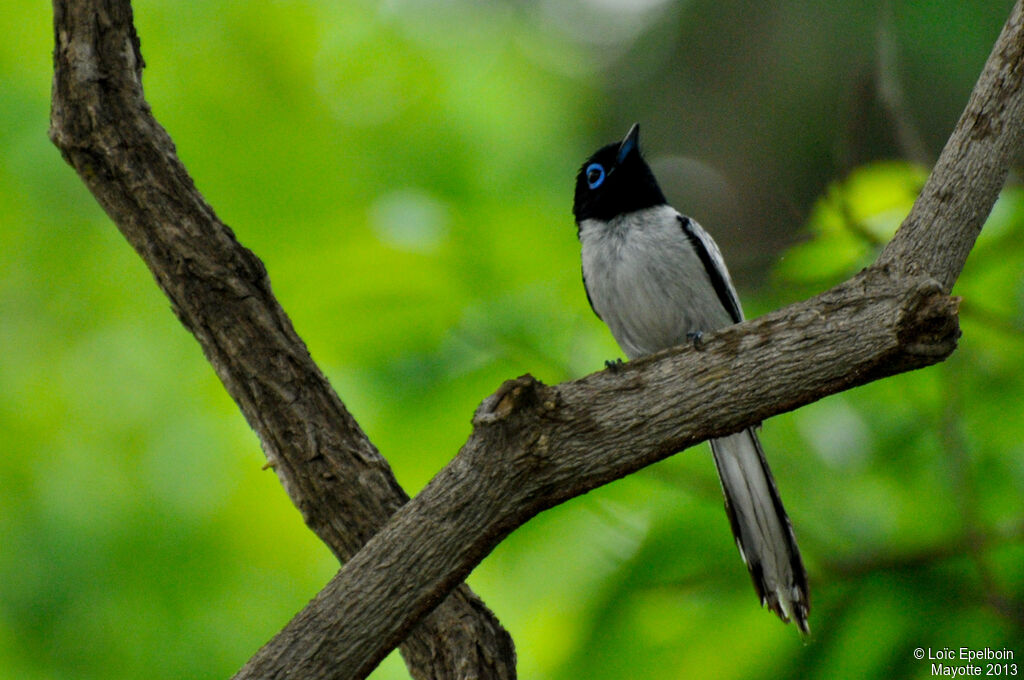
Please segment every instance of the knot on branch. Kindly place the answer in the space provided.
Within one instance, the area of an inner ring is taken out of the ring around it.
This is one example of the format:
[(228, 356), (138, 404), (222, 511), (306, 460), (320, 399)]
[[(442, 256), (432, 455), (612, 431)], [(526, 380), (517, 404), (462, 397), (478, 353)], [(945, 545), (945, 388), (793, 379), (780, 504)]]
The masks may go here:
[(956, 349), (957, 341), (961, 334), (958, 321), (958, 313), (960, 298), (946, 295), (938, 282), (929, 279), (918, 284), (913, 289), (901, 312), (897, 328), (897, 337), (901, 350), (907, 355), (933, 360), (948, 356)]
[(495, 392), (483, 400), (476, 410), (472, 421), (475, 426), (494, 423), (508, 419), (512, 414), (534, 405), (541, 401), (541, 392), (547, 387), (528, 373), (517, 378), (506, 380)]

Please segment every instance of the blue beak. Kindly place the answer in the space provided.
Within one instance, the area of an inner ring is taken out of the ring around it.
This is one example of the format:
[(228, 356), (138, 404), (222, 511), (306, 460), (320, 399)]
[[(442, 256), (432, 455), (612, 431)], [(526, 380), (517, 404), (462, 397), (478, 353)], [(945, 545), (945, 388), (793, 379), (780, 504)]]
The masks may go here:
[(616, 159), (616, 164), (621, 164), (628, 155), (637, 149), (639, 133), (639, 123), (634, 123), (621, 143), (618, 152)]

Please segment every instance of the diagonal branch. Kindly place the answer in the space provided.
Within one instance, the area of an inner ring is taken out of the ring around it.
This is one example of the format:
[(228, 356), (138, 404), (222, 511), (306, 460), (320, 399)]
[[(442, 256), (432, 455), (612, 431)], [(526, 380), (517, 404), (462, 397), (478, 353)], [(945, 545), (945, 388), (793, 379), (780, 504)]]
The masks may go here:
[[(408, 628), (513, 530), (538, 513), (709, 438), (732, 433), (765, 418), (859, 384), (941, 361), (954, 350), (958, 332), (955, 301), (943, 295), (935, 282), (926, 278), (894, 279), (873, 268), (849, 282), (815, 298), (712, 335), (701, 352), (684, 347), (631, 363), (613, 373), (606, 371), (549, 388), (528, 376), (507, 382), (476, 410), (473, 433), (458, 455), (366, 545), (299, 615), (236, 676), (236, 680), (316, 673), (322, 656), (334, 660), (334, 678), (364, 678)], [(304, 629), (326, 632), (314, 651), (297, 640)]]
[[(267, 457), (305, 521), (342, 561), (352, 556), (407, 499), (384, 460), (337, 397), (273, 295), (263, 263), (240, 244), (199, 193), (177, 156), (171, 139), (152, 116), (140, 85), (143, 62), (128, 0), (55, 0), (55, 71), (50, 136), (152, 272), (182, 323), (195, 335), (212, 366), (260, 438)], [(466, 586), (461, 586), (409, 638), (402, 651), (416, 678), (515, 678), (513, 642), (493, 615)]]
[[(947, 297), (1004, 181), (1010, 161), (1021, 153), (1024, 124), (1024, 14), (1019, 0), (994, 48), (965, 111), (914, 208), (875, 266), (820, 296), (715, 334), (704, 353), (681, 348), (632, 364), (615, 374), (601, 373), (550, 388), (527, 376), (506, 383), (477, 409), (473, 433), (456, 458), (390, 520), (307, 607), (236, 678), (274, 677), (317, 670), (322, 656), (334, 660), (333, 678), (364, 678), (405, 632), (509, 533), (537, 513), (705, 439), (737, 431), (763, 419), (860, 384), (941, 361), (954, 350), (957, 337), (956, 300)], [(315, 651), (289, 642), (297, 629), (325, 631)]]

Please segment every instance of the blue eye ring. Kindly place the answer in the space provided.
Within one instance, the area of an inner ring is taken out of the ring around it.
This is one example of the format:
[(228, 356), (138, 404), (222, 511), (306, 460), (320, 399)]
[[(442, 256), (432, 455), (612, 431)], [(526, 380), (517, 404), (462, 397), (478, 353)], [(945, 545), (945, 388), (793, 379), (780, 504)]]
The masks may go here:
[(597, 189), (605, 180), (606, 174), (604, 167), (598, 163), (592, 163), (585, 169), (585, 175), (589, 189)]

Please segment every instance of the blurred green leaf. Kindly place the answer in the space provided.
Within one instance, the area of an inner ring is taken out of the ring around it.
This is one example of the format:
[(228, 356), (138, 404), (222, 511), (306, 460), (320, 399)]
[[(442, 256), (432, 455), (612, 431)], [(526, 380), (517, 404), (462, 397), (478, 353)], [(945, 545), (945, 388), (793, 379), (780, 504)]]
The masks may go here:
[(844, 179), (830, 184), (823, 196), (816, 201), (808, 220), (809, 240), (790, 249), (776, 269), (776, 274), (788, 282), (821, 285), (838, 282), (850, 272), (869, 264), (874, 258), (876, 247), (888, 241), (909, 212), (928, 174), (926, 169), (904, 162), (886, 160), (857, 168)]

